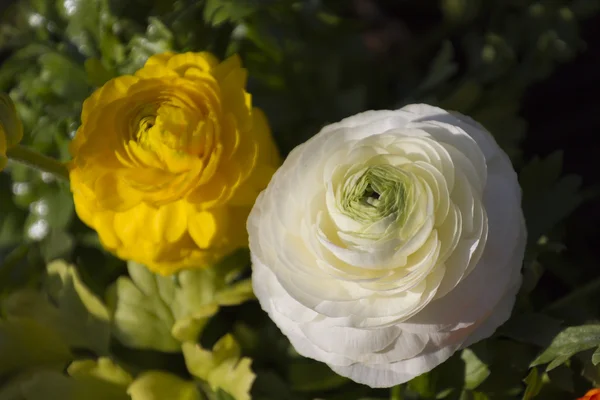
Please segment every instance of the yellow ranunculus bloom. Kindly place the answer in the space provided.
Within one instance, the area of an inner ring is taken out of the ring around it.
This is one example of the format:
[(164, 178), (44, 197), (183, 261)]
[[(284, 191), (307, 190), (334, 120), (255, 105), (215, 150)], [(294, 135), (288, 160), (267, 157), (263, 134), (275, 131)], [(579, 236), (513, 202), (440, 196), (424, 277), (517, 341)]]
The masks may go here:
[(23, 134), (23, 127), (21, 122), (17, 115), (15, 106), (10, 97), (4, 93), (0, 93), (0, 171), (6, 166), (7, 160), (6, 153), (9, 148), (17, 144), (21, 141)]
[(242, 68), (238, 57), (234, 56), (220, 63), (212, 54), (203, 52), (179, 54), (168, 53), (152, 56), (134, 76), (122, 76), (109, 81), (84, 102), (80, 126), (70, 148), (73, 159), (70, 165), (70, 178), (77, 213), (82, 220), (97, 231), (104, 246), (122, 258), (139, 262), (162, 274), (170, 274), (182, 268), (199, 267), (214, 261), (237, 248), (248, 245), (245, 221), (258, 193), (266, 186), (281, 161), (263, 112), (251, 106), (251, 97), (245, 90), (247, 72)]

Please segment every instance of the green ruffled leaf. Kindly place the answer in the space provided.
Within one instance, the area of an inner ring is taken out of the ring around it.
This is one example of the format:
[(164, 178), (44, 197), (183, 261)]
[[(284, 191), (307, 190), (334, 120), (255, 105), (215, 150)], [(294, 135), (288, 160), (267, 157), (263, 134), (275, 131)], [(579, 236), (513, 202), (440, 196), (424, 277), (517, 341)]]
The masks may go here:
[(143, 266), (132, 262), (128, 266), (130, 278), (121, 277), (109, 291), (108, 297), (113, 317), (114, 333), (121, 342), (130, 347), (144, 349), (152, 349), (167, 352), (181, 352), (181, 342), (188, 341), (195, 342), (209, 319), (216, 314), (220, 306), (236, 305), (253, 298), (250, 280), (233, 283), (233, 280), (247, 264), (247, 252), (238, 252), (227, 258), (217, 265), (201, 269), (184, 270), (176, 276), (168, 277), (156, 275)]
[(145, 267), (131, 261), (127, 266), (131, 278), (120, 277), (115, 284), (108, 291), (107, 298), (112, 317), (113, 333), (126, 346), (143, 349), (153, 349), (166, 352), (180, 352), (180, 344), (171, 334), (171, 329), (175, 322), (175, 317), (171, 308), (175, 296), (176, 286), (174, 279), (153, 274)]
[(128, 392), (132, 400), (201, 400), (202, 398), (194, 382), (184, 380), (178, 377), (168, 373), (160, 371), (148, 371), (139, 376), (129, 387)]
[(182, 347), (186, 365), (190, 373), (197, 378), (207, 381), (214, 392), (220, 389), (230, 394), (237, 400), (250, 400), (250, 389), (255, 379), (255, 375), (252, 371), (250, 366), (252, 361), (248, 358), (244, 357), (240, 358), (240, 349), (232, 335), (226, 335), (217, 342), (213, 348), (212, 352), (204, 349), (195, 343), (189, 342), (184, 343)]
[(534, 360), (530, 365), (533, 366), (549, 363), (546, 369), (549, 371), (564, 363), (575, 354), (595, 347), (600, 346), (600, 325), (586, 325), (582, 326), (572, 327), (567, 328), (558, 334), (547, 349)]

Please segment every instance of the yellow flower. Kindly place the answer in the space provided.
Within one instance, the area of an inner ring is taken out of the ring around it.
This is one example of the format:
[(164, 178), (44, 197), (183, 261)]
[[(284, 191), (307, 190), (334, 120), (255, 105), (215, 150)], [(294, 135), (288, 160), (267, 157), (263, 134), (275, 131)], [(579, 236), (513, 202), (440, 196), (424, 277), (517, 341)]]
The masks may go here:
[(0, 171), (6, 166), (7, 160), (6, 153), (9, 148), (17, 144), (21, 141), (23, 134), (23, 127), (21, 122), (17, 115), (14, 103), (8, 95), (4, 93), (0, 93)]
[(280, 161), (266, 118), (260, 110), (251, 106), (251, 97), (245, 90), (247, 71), (242, 68), (238, 57), (234, 56), (220, 63), (212, 54), (204, 52), (179, 54), (168, 53), (152, 56), (134, 76), (122, 76), (109, 81), (83, 103), (82, 123), (71, 145), (70, 179), (77, 213), (82, 220), (97, 231), (104, 246), (124, 259), (137, 261), (162, 274), (170, 274), (182, 268), (201, 267), (218, 259), (237, 248), (247, 246), (245, 221), (258, 193), (266, 186)]

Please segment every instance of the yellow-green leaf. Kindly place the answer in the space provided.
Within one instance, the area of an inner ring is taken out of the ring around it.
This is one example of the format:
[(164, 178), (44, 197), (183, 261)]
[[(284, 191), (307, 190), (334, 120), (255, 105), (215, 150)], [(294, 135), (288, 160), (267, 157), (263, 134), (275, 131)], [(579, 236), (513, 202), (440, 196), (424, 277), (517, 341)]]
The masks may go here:
[(74, 361), (67, 369), (68, 374), (73, 377), (82, 377), (91, 376), (120, 386), (127, 387), (133, 380), (130, 374), (124, 370), (109, 358), (103, 357), (96, 360), (84, 360)]
[(215, 265), (199, 269), (184, 270), (175, 276), (167, 277), (154, 274), (142, 265), (132, 262), (128, 266), (130, 278), (122, 277), (110, 288), (108, 298), (113, 317), (114, 333), (124, 345), (135, 348), (159, 350), (165, 352), (181, 352), (181, 342), (195, 342), (208, 320), (216, 313), (221, 305), (228, 306), (236, 305), (253, 298), (252, 288), (250, 280), (233, 283), (233, 281), (248, 263), (248, 252), (237, 252)]
[(185, 359), (186, 365), (191, 374), (200, 379), (207, 381), (214, 392), (221, 389), (231, 395), (237, 400), (250, 400), (250, 389), (255, 379), (255, 375), (251, 369), (251, 360), (245, 357), (240, 359), (240, 349), (233, 336), (228, 334), (219, 340), (213, 348), (212, 352), (204, 349), (192, 342), (187, 342), (183, 344), (183, 352)]
[(129, 387), (128, 392), (132, 400), (200, 400), (201, 398), (197, 388), (194, 382), (184, 380), (178, 377), (168, 373), (160, 371), (148, 371), (139, 376)]

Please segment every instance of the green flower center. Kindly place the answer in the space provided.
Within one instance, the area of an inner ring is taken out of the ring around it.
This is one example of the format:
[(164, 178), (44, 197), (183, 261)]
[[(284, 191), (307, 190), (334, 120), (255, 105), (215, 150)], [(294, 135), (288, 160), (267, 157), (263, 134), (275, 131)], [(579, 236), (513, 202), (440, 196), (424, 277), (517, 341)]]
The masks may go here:
[(391, 165), (375, 165), (362, 168), (358, 170), (352, 170), (347, 173), (337, 197), (340, 210), (349, 217), (358, 222), (369, 224), (394, 215), (396, 221), (406, 219), (407, 207), (412, 201), (412, 187), (409, 176), (399, 168)]

